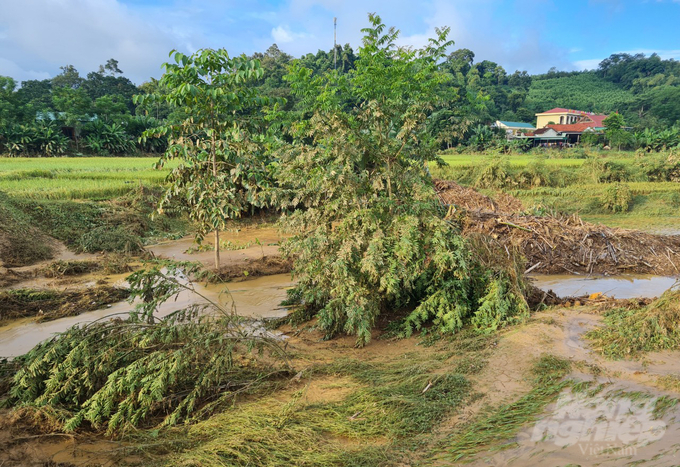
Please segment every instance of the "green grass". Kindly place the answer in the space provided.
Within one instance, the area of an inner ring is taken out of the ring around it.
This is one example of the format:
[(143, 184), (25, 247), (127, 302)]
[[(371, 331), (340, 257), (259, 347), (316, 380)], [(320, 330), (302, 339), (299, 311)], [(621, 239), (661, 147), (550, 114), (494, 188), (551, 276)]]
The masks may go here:
[(607, 357), (616, 359), (627, 358), (637, 358), (648, 352), (664, 350), (676, 350), (680, 345), (680, 331), (677, 324), (680, 319), (680, 290), (671, 288), (655, 301), (643, 308), (630, 310), (626, 309), (613, 309), (606, 313), (603, 325), (587, 333), (586, 337), (592, 340), (594, 349)]
[[(673, 181), (650, 181), (647, 170), (667, 158), (667, 154), (636, 155), (632, 152), (593, 152), (576, 149), (501, 156), (503, 163), (492, 165), (495, 156), (476, 153), (466, 154), (443, 154), (443, 159), (451, 165), (442, 167), (430, 166), (433, 177), (454, 180), (465, 186), (475, 186), (483, 193), (493, 197), (499, 189), (520, 199), (530, 213), (543, 213), (560, 212), (569, 214), (577, 213), (586, 221), (618, 227), (667, 232), (680, 231), (680, 183)], [(610, 213), (605, 202), (609, 188), (616, 182), (624, 184), (630, 191), (632, 199), (627, 212)]]
[[(446, 163), (452, 167), (457, 168), (473, 167), (478, 165), (489, 158), (489, 155), (471, 153), (473, 154), (444, 154), (440, 156)], [(557, 167), (580, 167), (583, 163), (585, 159), (559, 158), (547, 158), (546, 164)], [(512, 155), (508, 156), (508, 160), (511, 166), (519, 168), (525, 167), (531, 162), (537, 159), (537, 156), (529, 154), (523, 154), (521, 155)]]
[(22, 198), (43, 199), (99, 200), (113, 198), (124, 194), (140, 184), (150, 186), (162, 184), (169, 171), (169, 167), (159, 170), (153, 168), (157, 158), (111, 158), (89, 157), (87, 158), (0, 158), (0, 191)]

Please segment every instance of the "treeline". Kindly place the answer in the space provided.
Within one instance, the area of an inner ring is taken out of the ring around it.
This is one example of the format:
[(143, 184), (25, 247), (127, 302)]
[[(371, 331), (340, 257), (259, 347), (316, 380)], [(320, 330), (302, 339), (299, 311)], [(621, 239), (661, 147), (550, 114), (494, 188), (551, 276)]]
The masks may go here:
[[(553, 69), (542, 75), (530, 75), (525, 71), (508, 72), (495, 62), (484, 60), (476, 63), (474, 51), (460, 48), (447, 55), (438, 65), (450, 78), (440, 86), (441, 103), (430, 111), (428, 126), (431, 135), (438, 139), (443, 149), (463, 144), (477, 147), (504, 146), (502, 134), (489, 134), (484, 127), (496, 120), (534, 123), (535, 114), (557, 106), (602, 113), (620, 113), (626, 126), (635, 129), (627, 135), (618, 134), (615, 142), (606, 137), (592, 138), (591, 144), (612, 144), (627, 148), (674, 147), (680, 122), (680, 62), (662, 59), (658, 56), (615, 54), (602, 61), (597, 71), (564, 72)], [(163, 152), (167, 146), (165, 139), (139, 139), (145, 130), (157, 126), (160, 121), (180, 119), (167, 104), (135, 104), (133, 96), (163, 91), (154, 78), (138, 87), (124, 76), (115, 59), (111, 59), (83, 79), (72, 65), (63, 66), (60, 74), (51, 79), (23, 81), (20, 86), (12, 78), (0, 76), (0, 152), (12, 155), (52, 155), (71, 154), (116, 155)], [(284, 102), (283, 110), (294, 111), (302, 98), (292, 93), (290, 83), (284, 78), (294, 62), (320, 76), (334, 69), (341, 75), (352, 73), (360, 57), (348, 44), (296, 58), (281, 51), (275, 43), (263, 53), (256, 53), (247, 58), (260, 60), (263, 74), (256, 83), (258, 94)], [(355, 103), (347, 101), (348, 108)]]
[(133, 103), (133, 96), (154, 90), (154, 81), (137, 86), (124, 76), (115, 59), (110, 59), (96, 71), (90, 72), (85, 79), (71, 64), (60, 68), (63, 72), (51, 79), (22, 81), (20, 88), (14, 79), (0, 76), (0, 151), (12, 156), (51, 156), (82, 153), (98, 155), (123, 155), (138, 152), (162, 152), (166, 146), (163, 140), (155, 140), (142, 143), (138, 139), (146, 129), (156, 126), (159, 118), (168, 118), (169, 112), (161, 113), (161, 109), (143, 109)]

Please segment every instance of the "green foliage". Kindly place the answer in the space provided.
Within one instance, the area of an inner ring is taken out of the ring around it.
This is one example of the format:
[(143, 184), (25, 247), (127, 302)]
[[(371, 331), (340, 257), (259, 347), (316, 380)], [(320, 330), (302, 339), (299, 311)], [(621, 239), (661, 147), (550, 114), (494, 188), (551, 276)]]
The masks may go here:
[[(437, 141), (427, 129), (427, 113), (440, 101), (437, 89), (449, 79), (437, 69), (447, 45), (448, 29), (440, 30), (425, 49), (414, 50), (395, 47), (398, 31), (384, 25), (378, 16), (368, 15), (371, 25), (367, 29), (355, 68), (347, 74), (331, 73), (315, 77), (310, 70), (294, 64), (287, 79), (309, 117), (294, 124), (290, 130), (293, 143), (282, 147), (276, 174), (281, 188), (273, 193), (274, 199), (283, 207), (300, 208), (283, 218), (283, 225), (295, 234), (283, 247), (285, 254), (292, 258), (298, 283), (293, 294), (317, 314), (319, 326), (330, 336), (342, 333), (356, 335), (358, 346), (368, 342), (377, 317), (388, 310), (407, 307), (413, 310), (405, 326), (407, 335), (434, 319), (437, 330), (453, 333), (470, 321), (480, 307), (484, 309), (476, 324), (481, 328), (493, 328), (518, 309), (500, 302), (506, 299), (514, 303), (502, 285), (494, 289), (493, 279), (504, 279), (493, 275), (474, 261), (455, 224), (444, 219), (444, 213), (433, 195), (431, 182), (423, 164), (436, 159)], [(356, 103), (349, 110), (346, 102)]]
[(138, 253), (142, 251), (143, 249), (139, 236), (131, 233), (124, 227), (115, 227), (104, 225), (90, 230), (81, 236), (79, 242), (78, 249), (82, 251), (94, 253), (103, 252)]
[(0, 143), (4, 146), (4, 150), (10, 157), (25, 156), (58, 156), (65, 153), (68, 145), (68, 140), (61, 132), (60, 128), (55, 124), (51, 122), (37, 122), (30, 125), (9, 125), (3, 128), (0, 127)]
[(30, 217), (20, 210), (5, 193), (0, 192), (0, 259), (5, 267), (13, 267), (29, 265), (44, 260), (52, 258), (54, 254), (54, 250), (44, 235), (37, 231)]
[(176, 63), (164, 63), (165, 72), (158, 85), (163, 89), (154, 94), (138, 97), (135, 101), (141, 104), (164, 102), (183, 113), (181, 120), (167, 122), (159, 127), (145, 131), (141, 140), (143, 145), (149, 138), (168, 137), (168, 148), (158, 164), (162, 166), (167, 160), (176, 159), (181, 161), (168, 177), (168, 187), (159, 207), (160, 212), (173, 201), (180, 201), (198, 228), (197, 237), (200, 241), (208, 232), (215, 231), (215, 266), (219, 269), (219, 231), (225, 229), (228, 221), (239, 216), (249, 205), (257, 203), (258, 190), (266, 182), (259, 138), (251, 133), (252, 123), (249, 112), (268, 103), (268, 99), (259, 96), (250, 84), (263, 73), (258, 60), (248, 60), (245, 56), (229, 57), (226, 50), (202, 49), (190, 56), (174, 51), (170, 52)]
[(94, 154), (101, 156), (114, 155), (124, 155), (129, 154), (135, 151), (135, 147), (134, 143), (121, 124), (113, 123), (105, 123), (99, 119), (86, 125), (83, 132), (86, 147)]
[(557, 107), (576, 109), (593, 112), (608, 113), (628, 106), (634, 99), (633, 95), (615, 84), (611, 83), (591, 72), (584, 72), (562, 77), (553, 77), (546, 75), (533, 77), (529, 91), (526, 104), (532, 111), (541, 112)]
[(633, 201), (633, 196), (629, 187), (625, 184), (619, 183), (615, 183), (606, 188), (603, 194), (602, 205), (605, 210), (615, 213), (628, 212)]
[(636, 149), (641, 149), (647, 152), (657, 152), (680, 147), (680, 127), (675, 126), (671, 128), (662, 129), (658, 129), (645, 128), (643, 131), (635, 133), (633, 139), (634, 145)]
[[(150, 424), (171, 425), (199, 418), (229, 404), (237, 394), (261, 389), (274, 375), (288, 374), (288, 368), (281, 364), (282, 352), (277, 343), (269, 337), (254, 335), (253, 328), (228, 310), (222, 309), (213, 304), (194, 305), (161, 318), (154, 316), (158, 306), (183, 291), (193, 291), (193, 287), (178, 278), (197, 271), (198, 265), (166, 263), (138, 271), (128, 278), (131, 288), (131, 300), (138, 297), (143, 301), (129, 318), (95, 322), (81, 327), (76, 326), (40, 344), (26, 355), (18, 358), (20, 365), (14, 377), (8, 403), (25, 411), (36, 412), (49, 419), (58, 430), (73, 431), (86, 424), (96, 429), (105, 429), (110, 433)], [(203, 313), (207, 309), (213, 310), (213, 316)]]
[[(268, 397), (240, 404), (230, 411), (216, 415), (191, 427), (188, 431), (187, 448), (172, 457), (169, 465), (213, 467), (223, 466), (282, 465), (353, 467), (397, 464), (431, 442), (432, 434), (445, 418), (475, 399), (472, 384), (465, 376), (451, 372), (450, 357), (453, 349), (462, 362), (479, 354), (477, 350), (461, 349), (455, 344), (463, 340), (456, 336), (451, 343), (433, 351), (403, 352), (385, 362), (379, 357), (368, 362), (338, 357), (329, 363), (316, 365), (302, 373), (301, 383)], [(312, 396), (314, 388), (339, 389), (338, 397), (331, 396), (330, 401)]]
[(523, 188), (532, 188), (559, 185), (559, 170), (551, 169), (546, 163), (544, 158), (539, 158), (530, 162), (525, 169), (520, 170), (514, 178), (516, 184)]
[(499, 157), (495, 157), (487, 161), (486, 165), (480, 165), (477, 170), (474, 185), (478, 188), (493, 188), (498, 189), (510, 186), (513, 182), (512, 170), (509, 165), (507, 158)]
[(613, 161), (604, 159), (597, 157), (590, 157), (582, 164), (579, 170), (581, 179), (587, 182), (594, 183), (608, 183), (630, 181), (631, 177), (630, 171), (627, 165)]

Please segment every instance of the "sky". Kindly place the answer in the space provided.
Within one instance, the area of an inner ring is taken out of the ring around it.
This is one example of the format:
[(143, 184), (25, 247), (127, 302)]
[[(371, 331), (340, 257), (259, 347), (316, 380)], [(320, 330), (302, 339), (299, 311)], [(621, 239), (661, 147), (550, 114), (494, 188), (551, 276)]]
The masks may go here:
[(468, 48), (474, 52), (476, 61), (493, 60), (510, 72), (523, 69), (533, 74), (546, 72), (552, 67), (562, 70), (595, 69), (601, 60), (614, 53), (658, 53), (661, 57), (680, 59), (680, 0), (390, 0), (46, 0), (0, 0), (0, 75), (10, 76), (18, 81), (50, 78), (60, 73), (60, 67), (71, 64), (84, 76), (111, 58), (118, 60), (123, 74), (137, 84), (162, 76), (162, 66), (173, 48), (188, 54), (202, 48), (226, 48), (231, 55), (264, 51), (275, 42), (281, 50), (297, 57), (320, 49), (331, 50), (333, 45), (333, 18), (337, 16), (339, 45), (349, 44), (356, 50), (361, 44), (361, 28), (368, 26), (367, 12), (376, 12), (385, 23), (400, 30), (399, 45), (422, 47), (433, 34), (436, 27), (449, 26), (456, 48)]

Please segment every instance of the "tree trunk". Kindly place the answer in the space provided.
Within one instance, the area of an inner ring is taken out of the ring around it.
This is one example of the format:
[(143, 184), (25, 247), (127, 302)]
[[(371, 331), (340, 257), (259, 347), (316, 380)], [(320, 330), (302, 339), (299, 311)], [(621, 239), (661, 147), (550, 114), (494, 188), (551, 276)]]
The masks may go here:
[(218, 271), (219, 270), (220, 266), (220, 259), (219, 234), (219, 230), (216, 229), (214, 233), (215, 247), (214, 246), (215, 258), (215, 267)]

